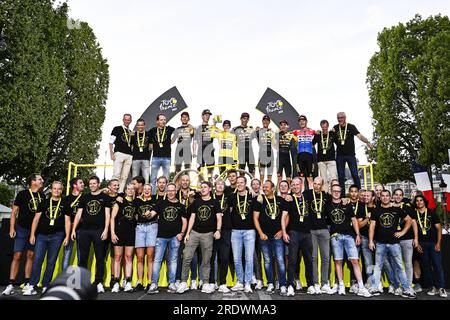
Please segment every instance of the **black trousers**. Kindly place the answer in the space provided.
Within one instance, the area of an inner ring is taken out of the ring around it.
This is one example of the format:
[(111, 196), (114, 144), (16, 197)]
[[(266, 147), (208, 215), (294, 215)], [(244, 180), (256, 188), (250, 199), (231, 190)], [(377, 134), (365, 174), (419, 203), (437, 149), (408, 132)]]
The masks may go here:
[(312, 264), (312, 243), (311, 234), (292, 230), (288, 232), (290, 239), (288, 246), (289, 253), (288, 258), (288, 275), (287, 284), (295, 287), (295, 277), (296, 271), (299, 267), (300, 260), (298, 259), (299, 255), (299, 250), (301, 250), (303, 256), (305, 267), (305, 275), (307, 282), (308, 287), (314, 285), (313, 277)]
[(88, 268), (88, 262), (90, 250), (91, 243), (93, 244), (96, 261), (96, 265), (95, 284), (101, 283), (103, 282), (105, 263), (105, 241), (101, 241), (101, 234), (103, 233), (103, 229), (90, 230), (86, 230), (80, 229), (78, 235), (78, 244), (80, 248), (80, 259), (79, 266), (81, 267)]
[(215, 283), (216, 279), (215, 274), (215, 261), (216, 255), (218, 260), (218, 271), (219, 285), (226, 284), (226, 279), (228, 272), (228, 268), (230, 260), (231, 242), (231, 230), (222, 230), (221, 234), (221, 238), (218, 240), (214, 240), (213, 249), (211, 260), (210, 283)]

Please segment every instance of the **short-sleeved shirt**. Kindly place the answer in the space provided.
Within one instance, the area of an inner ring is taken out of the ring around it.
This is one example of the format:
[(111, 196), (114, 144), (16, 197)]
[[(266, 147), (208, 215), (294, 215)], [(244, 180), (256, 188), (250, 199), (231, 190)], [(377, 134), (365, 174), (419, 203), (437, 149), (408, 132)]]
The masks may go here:
[(352, 218), (355, 216), (352, 210), (348, 210), (347, 206), (342, 203), (342, 201), (339, 203), (333, 203), (331, 200), (326, 206), (326, 213), (328, 218), (328, 222), (330, 226), (330, 234), (332, 235), (336, 234), (349, 235), (354, 236), (355, 234), (352, 223)]
[(231, 230), (232, 228), (231, 215), (230, 208), (228, 202), (228, 198), (232, 195), (225, 193), (221, 194), (223, 195), (218, 195), (214, 194), (213, 197), (218, 203), (222, 213), (222, 230)]
[(157, 220), (157, 217), (149, 218), (148, 218), (144, 216), (145, 212), (150, 211), (154, 208), (156, 203), (156, 199), (153, 197), (149, 198), (151, 199), (136, 198), (135, 200), (135, 204), (137, 212), (136, 211), (137, 217), (137, 223), (146, 223), (153, 222)]
[(282, 212), (287, 210), (287, 203), (283, 198), (279, 196), (275, 196), (274, 199), (269, 199), (266, 197), (262, 196), (263, 203), (258, 202), (258, 196), (254, 200), (254, 211), (259, 213), (259, 220), (260, 226), (263, 232), (270, 238), (274, 237), (275, 234), (281, 230), (281, 224)]
[[(196, 128), (194, 138), (200, 147), (201, 145), (202, 149), (204, 149), (213, 143), (213, 132), (215, 129), (215, 127), (211, 125), (206, 125), (202, 124)], [(200, 153), (200, 148), (199, 151)]]
[(189, 219), (186, 209), (185, 205), (178, 201), (172, 202), (166, 199), (160, 201), (155, 205), (153, 209), (158, 215), (158, 233), (157, 237), (162, 238), (171, 238), (179, 234), (182, 230), (182, 218)]
[[(40, 212), (41, 214), (37, 228), (37, 234), (43, 234), (47, 235), (65, 231), (65, 216), (70, 215), (70, 211), (65, 202), (62, 198), (58, 201), (52, 200), (49, 198), (43, 201), (39, 204), (37, 212)], [(51, 200), (51, 206), (49, 205)]]
[[(428, 242), (437, 243), (437, 230), (435, 226), (436, 224), (440, 224), (439, 218), (435, 211), (436, 210), (427, 209), (426, 220), (425, 217), (425, 213), (417, 213), (418, 227), (419, 242)], [(426, 230), (426, 235), (423, 234), (423, 230)], [(420, 218), (420, 223), (418, 222)]]
[(399, 243), (399, 239), (393, 235), (400, 230), (398, 229), (400, 220), (405, 218), (407, 214), (399, 207), (390, 207), (386, 208), (380, 207), (376, 207), (373, 211), (371, 215), (371, 221), (376, 221), (375, 237), (375, 241), (386, 244), (394, 244)]
[(116, 152), (120, 152), (126, 154), (132, 155), (131, 138), (132, 138), (131, 134), (131, 130), (122, 126), (115, 126), (111, 132), (111, 136), (115, 137), (114, 143), (114, 153)]
[(286, 204), (288, 205), (289, 221), (288, 230), (292, 230), (304, 233), (310, 233), (311, 229), (311, 216), (309, 212), (309, 206), (306, 200), (303, 196), (298, 197), (292, 194), (292, 200)]
[(136, 224), (136, 218), (137, 210), (136, 205), (134, 200), (129, 200), (125, 197), (122, 202), (115, 202), (118, 207), (118, 212), (115, 218), (115, 224), (116, 232), (119, 228), (125, 230), (131, 230), (135, 228)]
[[(417, 220), (417, 215), (412, 205), (409, 201), (405, 201), (407, 202), (402, 202), (401, 207), (410, 218), (414, 220)], [(412, 225), (404, 236), (399, 239), (401, 240), (409, 240), (414, 239), (414, 231)], [(406, 224), (404, 219), (401, 219), (400, 224), (401, 229), (403, 229), (405, 225)]]
[[(335, 144), (339, 143), (335, 132), (330, 131), (327, 133), (316, 133), (313, 139), (313, 145), (317, 144), (317, 161), (319, 162), (330, 161), (334, 161), (336, 158)], [(325, 154), (323, 153), (325, 149)]]
[(64, 199), (65, 205), (68, 209), (68, 211), (70, 214), (71, 222), (73, 223), (83, 196), (81, 193), (79, 195), (75, 195), (71, 194), (65, 197)]
[(83, 196), (81, 201), (79, 207), (83, 209), (82, 213), (80, 229), (85, 230), (94, 230), (103, 229), (105, 226), (105, 208), (111, 208), (111, 202), (108, 195), (102, 193), (95, 195), (90, 193)]
[[(338, 139), (337, 146), (337, 156), (355, 156), (355, 145), (354, 138), (359, 132), (357, 127), (349, 123), (347, 125), (347, 130), (345, 134), (345, 126), (341, 127), (338, 124), (334, 126), (334, 129)], [(344, 139), (344, 145), (341, 144)]]
[(26, 189), (19, 192), (16, 197), (13, 204), (19, 208), (18, 213), (17, 223), (23, 228), (27, 229), (31, 229), (32, 223), (37, 209), (40, 203), (46, 198), (44, 193), (40, 191), (31, 193), (29, 189)]
[(275, 140), (275, 132), (270, 128), (261, 128), (260, 130), (256, 131), (256, 137), (258, 142), (259, 148), (259, 154), (260, 158), (264, 156), (269, 157), (269, 159), (272, 155), (272, 148), (273, 148), (272, 144)]
[(241, 196), (238, 192), (231, 194), (228, 200), (228, 204), (231, 210), (231, 217), (232, 229), (241, 230), (249, 230), (254, 229), (253, 215), (254, 207), (254, 203), (251, 195), (247, 190), (247, 200), (245, 195)]
[[(149, 133), (152, 145), (153, 145), (153, 157), (158, 157), (171, 158), (171, 139), (172, 135), (175, 130), (176, 129), (170, 126), (166, 126), (162, 129), (158, 127), (151, 128)], [(161, 148), (160, 143), (163, 143)]]
[(238, 126), (234, 128), (233, 127), (232, 133), (236, 134), (238, 149), (238, 153), (240, 154), (243, 152), (252, 152), (252, 140), (256, 138), (256, 133), (255, 129), (251, 126), (244, 127), (242, 126)]
[(286, 132), (280, 131), (277, 135), (277, 142), (279, 150), (279, 154), (282, 155), (290, 155), (291, 151), (292, 150), (296, 150), (294, 136), (291, 132)]
[(326, 205), (331, 201), (331, 197), (329, 194), (322, 191), (321, 193), (314, 193), (313, 195), (314, 190), (305, 190), (304, 195), (305, 199), (309, 205), (309, 210), (311, 217), (311, 230), (319, 230), (328, 228), (327, 223), (328, 222), (327, 218)]
[(177, 148), (178, 148), (189, 146), (190, 148), (195, 132), (194, 128), (191, 128), (187, 125), (183, 125), (175, 129), (174, 134), (174, 138), (177, 142)]
[[(363, 209), (357, 211), (357, 219), (362, 219), (364, 220), (368, 215), (372, 215), (372, 213), (375, 209), (375, 207), (369, 207), (365, 204), (364, 203)], [(369, 219), (369, 224), (367, 224), (363, 227), (359, 229), (360, 231), (361, 236), (363, 236), (367, 238), (369, 237), (369, 227), (370, 221)]]
[(216, 214), (220, 214), (221, 212), (220, 206), (217, 201), (212, 198), (209, 200), (197, 199), (190, 205), (188, 209), (189, 215), (195, 214), (195, 219), (193, 227), (193, 230), (200, 233), (207, 233), (216, 231), (217, 227), (217, 219)]
[(145, 131), (142, 133), (136, 130), (135, 134), (131, 137), (132, 142), (133, 160), (150, 160), (151, 153), (150, 148), (150, 142), (151, 140), (149, 131)]

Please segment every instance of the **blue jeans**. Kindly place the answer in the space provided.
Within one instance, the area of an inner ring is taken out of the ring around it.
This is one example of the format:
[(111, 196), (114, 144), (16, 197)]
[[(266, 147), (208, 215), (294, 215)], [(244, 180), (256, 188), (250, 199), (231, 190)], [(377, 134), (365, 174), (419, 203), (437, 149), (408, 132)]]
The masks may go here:
[[(237, 230), (233, 229), (232, 231), (231, 240), (233, 256), (237, 277), (237, 281), (243, 284), (251, 284), (253, 273), (253, 261), (255, 248), (255, 244), (256, 234), (255, 230)], [(245, 249), (245, 275), (242, 262), (242, 252), (243, 246)]]
[(373, 276), (374, 267), (373, 260), (373, 253), (369, 248), (369, 240), (366, 236), (361, 236), (361, 250), (364, 261), (365, 269), (366, 267), (367, 283), (372, 287), (374, 287), (375, 283)]
[(356, 158), (353, 154), (353, 156), (347, 156), (339, 155), (336, 157), (336, 161), (339, 183), (342, 191), (341, 194), (345, 196), (345, 164), (347, 163), (351, 173), (351, 175), (355, 185), (360, 189), (361, 187), (361, 183), (358, 174), (357, 163)]
[(423, 267), (424, 285), (426, 287), (430, 287), (431, 285), (437, 288), (445, 288), (444, 274), (442, 264), (442, 257), (441, 252), (435, 252), (435, 243), (431, 242), (420, 242), (420, 246), (422, 247), (423, 251), (421, 255), (422, 263)]
[(284, 243), (282, 239), (276, 239), (272, 237), (264, 241), (260, 239), (259, 240), (264, 259), (264, 266), (267, 280), (267, 284), (268, 283), (274, 284), (274, 278), (272, 264), (272, 258), (274, 253), (277, 265), (278, 279), (280, 286), (286, 286), (286, 271), (284, 259), (285, 257), (285, 248)]
[[(65, 248), (64, 246), (64, 251), (62, 267), (63, 271), (64, 271), (70, 266), (70, 262), (72, 255), (74, 244), (75, 242), (71, 240), (70, 240), (68, 245)], [(78, 244), (77, 243), (76, 250), (77, 256), (77, 260), (79, 263), (80, 259), (80, 252)]]
[(171, 158), (165, 157), (154, 157), (152, 158), (151, 169), (151, 181), (152, 189), (155, 194), (156, 190), (156, 180), (157, 182), (159, 168), (162, 167), (164, 177), (169, 178), (169, 174), (170, 168)]
[(413, 253), (414, 249), (413, 244), (413, 239), (409, 239), (407, 240), (400, 240), (400, 244), (406, 273), (408, 281), (411, 286), (413, 279)]
[(36, 236), (36, 240), (34, 252), (34, 258), (32, 268), (32, 272), (30, 280), (30, 284), (36, 287), (40, 279), (42, 266), (44, 259), (47, 253), (47, 261), (43, 279), (42, 282), (43, 287), (47, 287), (52, 279), (58, 255), (60, 248), (65, 236), (64, 232), (58, 232), (56, 233), (47, 235), (43, 234), (39, 234)]
[(386, 262), (386, 257), (388, 257), (388, 261), (392, 264), (394, 275), (398, 276), (401, 283), (403, 289), (405, 290), (410, 288), (405, 272), (403, 269), (403, 262), (402, 257), (401, 248), (399, 244), (392, 244), (376, 243), (376, 253), (374, 275), (375, 282), (375, 286), (378, 286), (380, 283), (381, 275), (381, 271), (383, 266)]
[(352, 236), (343, 234), (338, 234), (330, 238), (332, 247), (334, 260), (344, 260), (344, 251), (349, 259), (359, 259), (359, 256), (355, 241), (355, 240)]
[(170, 238), (156, 238), (155, 255), (152, 276), (152, 283), (157, 285), (159, 280), (160, 270), (163, 259), (166, 251), (166, 247), (169, 246), (169, 252), (167, 264), (168, 268), (168, 272), (169, 284), (175, 283), (176, 279), (178, 252), (180, 246), (180, 242), (175, 235), (174, 237)]

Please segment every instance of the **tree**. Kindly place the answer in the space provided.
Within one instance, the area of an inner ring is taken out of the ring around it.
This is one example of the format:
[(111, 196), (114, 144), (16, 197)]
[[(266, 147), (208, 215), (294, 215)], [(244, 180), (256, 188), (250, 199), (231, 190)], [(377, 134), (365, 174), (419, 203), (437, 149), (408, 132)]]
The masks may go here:
[(434, 16), (424, 20), (417, 14), (412, 20), (407, 23), (384, 29), (378, 36), (379, 51), (372, 56), (367, 73), (367, 79), (370, 101), (370, 107), (373, 113), (374, 138), (376, 146), (369, 156), (377, 162), (377, 177), (380, 182), (386, 183), (401, 180), (408, 180), (412, 178), (410, 165), (413, 160), (428, 168), (442, 166), (447, 160), (447, 150), (450, 146), (450, 24), (448, 17)]
[(0, 183), (0, 204), (7, 206), (7, 207), (11, 206), (14, 196), (14, 191), (9, 188), (6, 184), (2, 183)]

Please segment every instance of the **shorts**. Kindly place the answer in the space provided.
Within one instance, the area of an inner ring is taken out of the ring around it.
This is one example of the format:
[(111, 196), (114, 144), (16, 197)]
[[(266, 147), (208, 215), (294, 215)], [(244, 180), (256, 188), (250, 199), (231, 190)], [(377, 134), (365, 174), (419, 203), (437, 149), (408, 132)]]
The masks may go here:
[(270, 175), (270, 177), (273, 173), (273, 167), (274, 159), (273, 154), (269, 156), (265, 155), (259, 155), (259, 160), (258, 165), (259, 163), (260, 172), (264, 172), (264, 169), (267, 168), (267, 175)]
[(312, 154), (305, 152), (303, 152), (298, 154), (297, 159), (297, 163), (299, 167), (299, 176), (306, 177), (310, 177), (312, 176), (312, 172), (313, 158)]
[(359, 254), (356, 245), (355, 240), (353, 236), (342, 234), (338, 234), (331, 237), (331, 244), (333, 252), (333, 256), (334, 260), (344, 260), (344, 249), (348, 259), (359, 259)]
[(292, 167), (291, 163), (290, 154), (286, 154), (280, 153), (278, 159), (278, 167), (277, 174), (281, 176), (283, 175), (283, 169), (285, 173), (285, 174), (287, 178), (291, 178), (292, 174)]
[(135, 230), (135, 246), (136, 248), (140, 248), (155, 247), (156, 245), (156, 241), (158, 230), (158, 224), (156, 223), (138, 223)]
[(31, 230), (22, 227), (18, 224), (16, 224), (15, 227), (16, 231), (16, 235), (14, 239), (14, 247), (13, 252), (22, 252), (25, 250), (30, 251), (34, 251), (34, 245), (31, 245), (29, 241)]
[(118, 247), (134, 247), (135, 245), (135, 228), (136, 227), (125, 224), (120, 225), (119, 223), (116, 228), (116, 234), (119, 240), (116, 244), (113, 244), (113, 246)]

